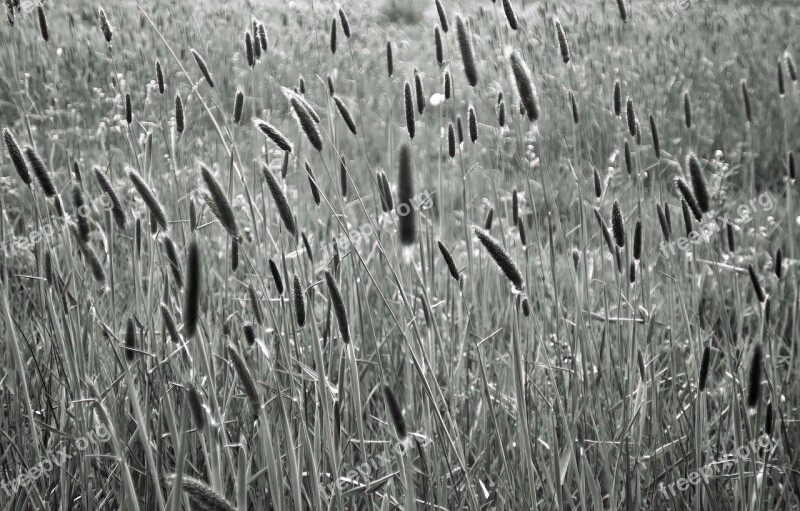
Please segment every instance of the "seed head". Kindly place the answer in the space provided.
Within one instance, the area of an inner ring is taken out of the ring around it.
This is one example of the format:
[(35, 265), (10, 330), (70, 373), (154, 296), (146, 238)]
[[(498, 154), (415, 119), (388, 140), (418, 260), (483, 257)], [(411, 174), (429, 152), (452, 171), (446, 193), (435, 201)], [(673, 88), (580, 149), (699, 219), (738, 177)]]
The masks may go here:
[(384, 385), (383, 389), (385, 402), (395, 430), (398, 438), (402, 441), (408, 438), (407, 426), (404, 418), (402, 409), (392, 391), (388, 386)]
[(235, 239), (239, 237), (238, 228), (233, 210), (229, 201), (213, 174), (207, 166), (200, 162), (201, 175), (206, 187), (203, 194), (206, 204), (230, 236)]
[(676, 185), (681, 195), (691, 210), (696, 220), (701, 222), (703, 213), (693, 193), (689, 188), (685, 181), (681, 178), (675, 178)]
[(192, 239), (189, 244), (187, 252), (186, 273), (186, 282), (184, 288), (183, 312), (182, 317), (184, 324), (184, 332), (187, 338), (192, 339), (197, 331), (197, 326), (200, 315), (200, 302), (202, 271), (201, 254), (196, 239)]
[(168, 230), (167, 218), (163, 207), (154, 192), (138, 173), (134, 169), (128, 168), (127, 171), (128, 176), (134, 187), (144, 202), (153, 218), (164, 231)]
[(351, 113), (341, 99), (337, 96), (333, 96), (334, 101), (338, 110), (349, 130), (355, 135), (357, 134), (357, 129)]
[(442, 5), (441, 0), (435, 0), (435, 4), (439, 20), (442, 29), (446, 34), (449, 30), (449, 25), (447, 16)]
[(615, 200), (612, 207), (612, 214), (611, 218), (612, 228), (615, 244), (622, 249), (625, 245), (626, 234), (625, 233), (624, 221), (619, 202)]
[(26, 163), (16, 139), (8, 128), (3, 128), (3, 137), (5, 146), (8, 154), (20, 178), (27, 187), (31, 187), (32, 180)]
[(105, 40), (108, 43), (110, 43), (113, 35), (111, 27), (106, 14), (103, 8), (99, 8), (98, 14), (100, 26), (102, 32)]
[(657, 159), (660, 159), (661, 155), (661, 151), (660, 142), (658, 131), (655, 119), (653, 115), (650, 115), (649, 122), (650, 120), (650, 128), (653, 145), (654, 152)]
[(176, 129), (179, 134), (181, 134), (184, 132), (185, 126), (184, 112), (182, 100), (180, 94), (176, 92), (175, 101), (175, 109)]
[(294, 301), (296, 322), (299, 328), (303, 328), (305, 324), (306, 318), (304, 291), (299, 278), (295, 273), (293, 280)]
[[(275, 283), (276, 290), (280, 296), (282, 295), (284, 290), (283, 283), (280, 273), (277, 266), (275, 262), (270, 258), (268, 262), (271, 274)], [(260, 313), (260, 307), (259, 310)]]
[(241, 120), (244, 101), (244, 94), (241, 89), (237, 89), (234, 100), (233, 111), (233, 122), (236, 124), (240, 124)]
[(210, 87), (214, 89), (214, 82), (204, 59), (194, 48), (190, 49), (197, 65)]
[(415, 94), (417, 106), (418, 114), (423, 115), (426, 104), (424, 91), (421, 77), (416, 67), (414, 70)]
[(339, 7), (338, 12), (339, 18), (341, 23), (342, 31), (346, 38), (351, 38), (351, 33), (349, 21), (345, 13), (341, 7)]
[(518, 28), (518, 22), (517, 17), (511, 4), (510, 0), (502, 0), (503, 9), (510, 28), (516, 31)]
[(330, 297), (332, 308), (336, 317), (340, 333), (342, 337), (342, 341), (347, 344), (351, 341), (346, 309), (341, 294), (333, 276), (326, 269), (325, 273), (325, 277)]
[(558, 19), (554, 19), (561, 55), (563, 60), (565, 64), (569, 63), (571, 59), (570, 51), (563, 26)]
[(313, 199), (316, 205), (319, 206), (321, 201), (319, 189), (316, 180), (314, 173), (308, 161), (305, 159), (304, 164), (307, 173), (312, 196)]
[(524, 108), (529, 120), (533, 122), (537, 120), (539, 115), (538, 101), (535, 92), (530, 73), (527, 66), (515, 49), (510, 55), (510, 66), (516, 87), (521, 103)]
[(763, 304), (766, 300), (766, 295), (759, 278), (753, 266), (749, 264), (748, 269), (749, 276), (757, 298), (759, 302)]
[(763, 348), (761, 342), (756, 342), (753, 348), (748, 375), (747, 406), (752, 409), (757, 407), (761, 394), (761, 388), (763, 356)]
[(283, 151), (292, 153), (292, 147), (287, 138), (272, 125), (265, 121), (254, 117), (252, 118), (252, 122), (256, 128), (257, 128)]
[(24, 151), (31, 168), (40, 185), (45, 196), (49, 198), (57, 197), (57, 191), (53, 183), (46, 165), (34, 148), (30, 146), (25, 146)]
[(474, 53), (472, 40), (465, 19), (458, 15), (456, 17), (456, 26), (457, 38), (466, 77), (468, 82), (471, 87), (476, 87), (478, 80), (478, 73)]
[(479, 240), (484, 246), (489, 254), (499, 267), (504, 274), (515, 288), (522, 290), (524, 286), (523, 278), (518, 268), (509, 255), (499, 242), (488, 233), (481, 229), (476, 227), (474, 231)]
[(399, 163), (398, 172), (397, 189), (398, 235), (401, 243), (406, 246), (412, 245), (416, 241), (417, 217), (414, 204), (415, 189), (414, 184), (415, 179), (414, 174), (414, 162), (411, 147), (408, 143), (403, 143), (400, 148), (398, 161)]
[(164, 328), (173, 343), (180, 343), (180, 336), (178, 332), (174, 318), (172, 314), (166, 304), (162, 302), (160, 305), (160, 309)]
[(282, 188), (275, 177), (267, 166), (262, 166), (262, 173), (269, 188), (274, 202), (280, 216), (287, 230), (292, 236), (296, 236), (296, 228), (293, 215), (290, 207)]
[(693, 193), (700, 211), (704, 213), (708, 212), (710, 208), (710, 196), (699, 160), (694, 153), (690, 153), (687, 160), (688, 164)]
[(164, 94), (165, 90), (165, 85), (163, 72), (161, 64), (159, 60), (156, 60), (155, 65), (156, 75), (158, 88), (160, 94)]

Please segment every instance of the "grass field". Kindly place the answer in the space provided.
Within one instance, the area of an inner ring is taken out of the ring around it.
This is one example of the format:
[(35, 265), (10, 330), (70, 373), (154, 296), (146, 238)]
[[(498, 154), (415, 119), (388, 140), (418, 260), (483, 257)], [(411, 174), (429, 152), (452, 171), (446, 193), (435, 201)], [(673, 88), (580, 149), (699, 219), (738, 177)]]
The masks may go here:
[(310, 2), (44, 2), (6, 0), (9, 16), (0, 29), (0, 210), (2, 313), (0, 356), (0, 509), (296, 509), (599, 509), (800, 510), (797, 354), (798, 301), (796, 152), (800, 138), (800, 95), (792, 52), (800, 49), (800, 5), (689, 0), (522, 1)]

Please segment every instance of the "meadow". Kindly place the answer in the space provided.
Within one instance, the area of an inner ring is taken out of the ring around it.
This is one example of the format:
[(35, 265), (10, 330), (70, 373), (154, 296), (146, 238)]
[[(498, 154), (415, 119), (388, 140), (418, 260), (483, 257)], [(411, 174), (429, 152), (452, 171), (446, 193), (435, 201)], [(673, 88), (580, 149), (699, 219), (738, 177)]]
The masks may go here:
[(614, 0), (590, 1), (483, 0), (223, 2), (70, 2), (5, 0), (7, 17), (0, 24), (0, 305), (0, 509), (302, 510), (619, 509), (757, 510), (800, 509), (797, 355), (798, 297), (796, 156), (800, 134), (800, 93), (793, 53), (800, 51), (800, 6), (782, 2)]

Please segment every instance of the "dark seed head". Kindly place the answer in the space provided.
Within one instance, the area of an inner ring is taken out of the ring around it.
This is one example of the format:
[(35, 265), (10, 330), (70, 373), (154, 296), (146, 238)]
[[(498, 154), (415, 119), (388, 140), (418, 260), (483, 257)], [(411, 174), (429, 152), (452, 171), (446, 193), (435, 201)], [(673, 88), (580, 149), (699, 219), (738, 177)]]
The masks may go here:
[(106, 42), (110, 43), (113, 35), (111, 27), (106, 14), (103, 8), (99, 8), (98, 17), (99, 17), (100, 27)]
[(165, 85), (163, 72), (161, 64), (159, 60), (156, 60), (155, 66), (157, 82), (160, 94), (164, 94), (165, 90)]
[(284, 290), (283, 282), (279, 271), (277, 266), (274, 261), (270, 257), (268, 263), (273, 280), (275, 284), (275, 288), (279, 295), (282, 295)]
[(626, 113), (627, 124), (628, 123), (629, 132), (632, 137), (636, 135), (636, 117), (634, 104), (632, 98), (628, 96), (627, 100)]
[(620, 14), (620, 16), (623, 22), (627, 22), (628, 16), (624, 0), (617, 0), (618, 9)]
[(749, 91), (746, 80), (743, 79), (741, 82), (741, 87), (743, 103), (744, 107), (745, 115), (747, 122), (752, 123), (752, 110), (750, 96)]
[(593, 169), (594, 187), (594, 192), (597, 199), (601, 198), (603, 190), (602, 189), (602, 181), (600, 177), (599, 172), (596, 167)]
[(384, 385), (383, 389), (385, 402), (397, 436), (401, 441), (406, 439), (408, 436), (407, 426), (404, 418), (402, 409), (392, 391), (389, 387)]
[(397, 186), (397, 193), (398, 233), (401, 243), (406, 246), (412, 245), (416, 239), (417, 222), (416, 217), (416, 212), (414, 208), (414, 166), (413, 155), (409, 143), (403, 143), (400, 148), (398, 177)]
[(294, 302), (296, 322), (299, 328), (303, 328), (305, 324), (306, 318), (304, 291), (299, 278), (295, 273), (293, 280), (293, 284)]
[(529, 121), (533, 122), (537, 120), (539, 115), (538, 100), (536, 96), (530, 73), (527, 66), (516, 50), (510, 54), (510, 65), (515, 84), (522, 104), (528, 117)]
[(621, 117), (622, 107), (622, 96), (620, 80), (616, 80), (614, 86), (614, 91), (613, 102), (614, 112), (617, 117)]
[(162, 320), (165, 331), (169, 334), (170, 340), (174, 343), (180, 343), (180, 336), (177, 329), (174, 318), (172, 314), (166, 304), (162, 302), (160, 305), (160, 309), (162, 316)]
[(661, 205), (657, 203), (656, 206), (657, 215), (664, 239), (667, 242), (669, 242), (671, 232), (668, 224), (666, 218), (664, 211), (662, 209)]
[(314, 173), (310, 165), (306, 159), (304, 163), (308, 178), (313, 200), (318, 207), (321, 201), (319, 189), (316, 180)]
[(774, 264), (774, 272), (778, 279), (782, 278), (783, 274), (783, 256), (782, 249), (778, 248), (775, 255)]
[(136, 347), (136, 336), (135, 325), (133, 319), (129, 317), (126, 324), (126, 329), (124, 341), (125, 355), (127, 361), (131, 362), (135, 359), (136, 352), (134, 351)]
[(49, 39), (49, 31), (46, 17), (42, 5), (37, 5), (37, 12), (39, 24), (40, 32), (42, 38), (46, 43)]
[(176, 129), (179, 134), (181, 134), (184, 132), (185, 126), (184, 112), (182, 100), (180, 94), (176, 94), (175, 99), (175, 109)]
[(626, 234), (625, 233), (624, 221), (619, 202), (615, 200), (612, 207), (611, 223), (615, 242), (618, 247), (623, 248), (625, 245)]
[(683, 179), (677, 178), (675, 181), (678, 189), (683, 199), (687, 204), (697, 221), (701, 221), (703, 213), (696, 199), (694, 194)]
[(404, 85), (404, 100), (406, 123), (408, 133), (410, 138), (413, 139), (415, 134), (415, 118), (413, 101), (411, 85), (406, 81)]
[(761, 394), (761, 389), (763, 354), (763, 348), (760, 342), (756, 342), (753, 348), (748, 375), (747, 404), (748, 408), (756, 408), (759, 402)]
[(465, 73), (468, 83), (472, 87), (476, 87), (478, 80), (478, 73), (476, 64), (471, 36), (465, 19), (458, 14), (456, 17), (456, 26), (457, 38)]
[(685, 228), (687, 237), (690, 236), (694, 229), (693, 226), (693, 220), (691, 210), (686, 200), (681, 199), (681, 205)]
[(347, 345), (350, 341), (350, 332), (346, 309), (341, 294), (333, 276), (326, 269), (325, 273), (325, 277), (330, 297), (332, 308), (336, 317), (340, 333), (342, 337), (342, 341)]
[(434, 34), (435, 50), (437, 62), (439, 66), (442, 66), (444, 62), (444, 53), (442, 39), (440, 30), (437, 25), (434, 29)]
[(759, 278), (753, 266), (749, 264), (748, 269), (749, 276), (757, 298), (759, 302), (764, 303), (766, 299), (766, 295)]
[(699, 374), (699, 382), (698, 386), (701, 393), (706, 389), (707, 381), (710, 365), (710, 346), (706, 345), (703, 352)]
[(478, 140), (478, 128), (476, 115), (474, 107), (471, 104), (468, 109), (468, 125), (470, 137), (471, 142), (474, 143)]
[(193, 55), (196, 63), (198, 67), (203, 75), (206, 81), (212, 89), (214, 86), (214, 81), (204, 59), (193, 47), (190, 51)]
[(241, 89), (237, 89), (234, 100), (233, 111), (233, 122), (236, 124), (240, 124), (241, 120), (244, 101), (244, 94)]
[(460, 277), (459, 272), (456, 266), (451, 254), (442, 241), (438, 241), (437, 244), (441, 253), (443, 259), (447, 267), (450, 274), (454, 280), (458, 281)]
[(688, 162), (689, 172), (691, 180), (693, 193), (699, 208), (703, 213), (707, 213), (710, 208), (710, 196), (701, 165), (697, 156), (692, 152), (688, 157)]
[(642, 225), (641, 220), (637, 220), (637, 222), (635, 226), (634, 235), (633, 251), (634, 259), (637, 261), (641, 259), (642, 247)]
[(452, 123), (448, 123), (448, 153), (451, 159), (455, 158), (456, 152), (456, 140), (455, 129)]
[(426, 104), (425, 96), (421, 77), (417, 69), (415, 67), (414, 71), (415, 95), (417, 106), (417, 111), (421, 116), (424, 112)]
[(735, 252), (735, 242), (733, 226), (730, 222), (726, 223), (726, 228), (728, 248), (729, 252), (731, 253)]
[(125, 108), (126, 120), (127, 124), (131, 124), (133, 119), (132, 104), (130, 93), (125, 93)]
[(649, 115), (651, 135), (653, 143), (653, 147), (656, 158), (660, 160), (661, 152), (660, 141), (657, 127), (655, 119), (653, 115)]
[(555, 24), (558, 42), (562, 58), (565, 64), (569, 63), (571, 58), (569, 46), (566, 37), (564, 29), (562, 25), (557, 18), (554, 22)]
[(253, 346), (256, 341), (256, 336), (254, 327), (251, 322), (244, 322), (242, 329), (243, 335), (248, 345), (249, 346)]
[(338, 12), (339, 18), (341, 23), (342, 31), (346, 38), (351, 38), (351, 33), (349, 21), (345, 13), (341, 7), (339, 7)]
[(393, 63), (392, 46), (391, 41), (387, 41), (386, 46), (387, 73), (390, 78), (393, 74)]
[(484, 228), (487, 232), (491, 230), (493, 223), (494, 212), (494, 208), (490, 207), (488, 212), (487, 213), (484, 224)]
[(355, 135), (357, 134), (357, 128), (351, 113), (347, 107), (344, 103), (338, 96), (334, 96), (333, 98), (337, 108), (344, 121), (351, 133)]
[(479, 240), (513, 286), (520, 290), (523, 289), (524, 283), (523, 277), (518, 268), (501, 244), (487, 232), (477, 227), (473, 230)]
[(518, 20), (510, 0), (502, 0), (502, 4), (505, 15), (510, 28), (516, 31), (518, 28)]
[(174, 242), (170, 237), (165, 235), (163, 238), (164, 253), (170, 268), (171, 273), (173, 277), (173, 280), (179, 289), (183, 287), (183, 277), (179, 260), (178, 251)]
[(56, 189), (51, 179), (49, 171), (47, 167), (35, 149), (30, 146), (26, 146), (24, 150), (28, 161), (40, 185), (45, 196), (49, 198), (54, 198), (57, 194)]
[(688, 91), (685, 91), (683, 96), (684, 112), (684, 117), (685, 125), (687, 129), (691, 129), (693, 125), (692, 118), (692, 111), (690, 97)]
[(29, 187), (31, 186), (32, 180), (26, 163), (16, 139), (8, 128), (3, 128), (3, 137), (5, 146), (8, 154), (19, 176), (25, 185)]
[(257, 118), (253, 118), (252, 121), (255, 127), (257, 128), (283, 151), (292, 153), (292, 147), (288, 139), (273, 126), (265, 121)]
[(449, 24), (448, 19), (442, 4), (440, 0), (435, 0), (435, 4), (439, 20), (442, 29), (446, 34), (449, 30)]
[(187, 252), (186, 275), (186, 282), (184, 288), (184, 298), (182, 318), (184, 322), (184, 332), (187, 338), (193, 338), (197, 330), (200, 314), (200, 302), (202, 271), (202, 267), (200, 250), (196, 240), (192, 239), (189, 244)]
[(330, 49), (332, 54), (335, 54), (337, 49), (337, 21), (335, 17), (334, 17), (331, 24), (330, 39)]

